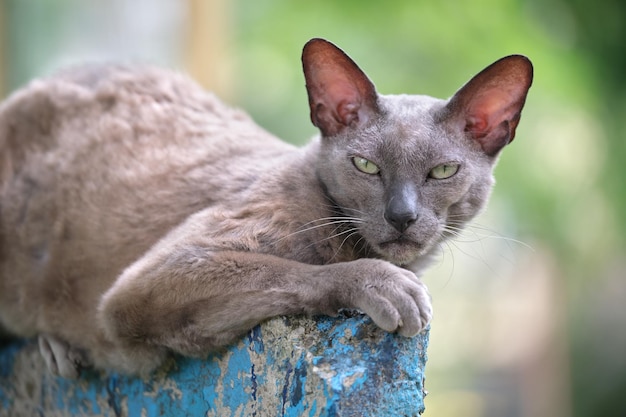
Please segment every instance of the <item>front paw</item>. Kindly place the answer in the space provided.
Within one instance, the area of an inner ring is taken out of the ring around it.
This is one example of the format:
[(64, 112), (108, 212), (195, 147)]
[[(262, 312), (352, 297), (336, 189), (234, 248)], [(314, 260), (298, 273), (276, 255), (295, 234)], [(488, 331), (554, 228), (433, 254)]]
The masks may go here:
[(409, 337), (415, 336), (426, 328), (432, 319), (432, 303), (427, 288), (414, 273), (384, 261), (368, 259), (357, 260), (361, 265), (359, 275), (356, 279), (356, 287), (351, 297), (355, 307), (360, 309), (371, 317), (376, 324), (383, 329), (390, 332), (397, 332), (404, 336)]

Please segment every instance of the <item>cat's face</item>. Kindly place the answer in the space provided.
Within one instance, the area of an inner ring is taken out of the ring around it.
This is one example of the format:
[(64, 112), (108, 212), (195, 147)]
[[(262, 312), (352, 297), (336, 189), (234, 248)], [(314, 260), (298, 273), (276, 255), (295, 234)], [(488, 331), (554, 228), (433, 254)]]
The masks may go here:
[(312, 120), (322, 133), (317, 172), (329, 195), (346, 216), (352, 219), (352, 224), (369, 248), (385, 259), (400, 265), (411, 264), (428, 254), (447, 236), (452, 235), (483, 208), (487, 201), (493, 181), (492, 171), (501, 149), (513, 140), (527, 93), (532, 81), (532, 66), (526, 57), (512, 56), (499, 60), (475, 76), (448, 101), (424, 96), (379, 96), (372, 83), (351, 59), (335, 46), (323, 40), (315, 39), (306, 44), (303, 53), (303, 62)]
[(331, 139), (323, 138), (320, 147), (318, 174), (325, 185), (329, 195), (346, 215), (355, 219), (353, 224), (372, 250), (385, 259), (397, 264), (408, 264), (432, 251), (450, 231), (454, 232), (477, 214), (486, 203), (492, 183), (492, 170), (494, 158), (485, 155), (480, 146), (461, 135), (453, 134), (454, 128), (444, 121), (438, 121), (436, 116), (445, 108), (445, 101), (419, 96), (383, 96), (378, 99), (382, 116), (376, 118), (366, 127), (353, 131), (349, 129)]

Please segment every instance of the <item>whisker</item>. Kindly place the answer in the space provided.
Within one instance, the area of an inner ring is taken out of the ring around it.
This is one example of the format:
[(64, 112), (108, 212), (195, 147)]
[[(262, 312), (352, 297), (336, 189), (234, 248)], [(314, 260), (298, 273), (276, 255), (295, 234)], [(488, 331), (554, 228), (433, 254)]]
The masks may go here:
[(332, 235), (319, 240), (310, 244), (305, 247), (306, 248), (313, 246), (325, 241), (336, 238), (345, 234), (348, 234), (343, 240), (333, 255), (328, 262), (329, 263), (336, 257), (340, 250), (348, 239), (352, 236), (358, 233), (358, 229), (354, 228), (350, 228), (341, 232), (332, 234)]
[[(470, 258), (479, 261), (486, 266), (491, 272), (495, 272), (493, 267), (486, 261), (491, 250), (485, 245), (488, 239), (504, 242), (506, 247), (512, 253), (516, 252), (512, 244), (516, 244), (524, 248), (534, 251), (533, 247), (522, 241), (504, 236), (497, 233), (485, 226), (479, 224), (473, 223), (466, 225), (461, 225), (454, 222), (450, 222), (442, 226), (443, 235), (449, 237), (450, 241), (446, 243), (449, 248), (453, 247)], [(496, 255), (510, 264), (514, 264), (514, 261), (507, 251), (498, 250)], [(474, 246), (469, 246), (471, 254), (459, 245), (464, 243), (479, 244), (479, 247)]]
[[(442, 242), (445, 244), (450, 254), (451, 258), (451, 269), (447, 279), (444, 284), (442, 288), (446, 288), (449, 284), (453, 278), (456, 266), (456, 260), (455, 262), (454, 252), (450, 246), (450, 242), (446, 241)], [(442, 247), (442, 252), (445, 257), (445, 251)]]
[(357, 249), (359, 244), (366, 239), (363, 235), (355, 242), (354, 246), (357, 251), (357, 254), (361, 255), (361, 252), (364, 252), (363, 256), (367, 256), (370, 254), (371, 248), (367, 243), (366, 241), (364, 245), (363, 245), (361, 249)]
[(333, 199), (326, 195), (324, 196), (326, 199), (331, 204), (323, 205), (323, 207), (330, 208), (330, 210), (337, 213), (346, 214), (353, 214), (364, 215), (368, 214), (364, 211), (354, 208), (343, 207), (337, 204)]
[(354, 221), (362, 221), (361, 219), (356, 217), (340, 216), (328, 216), (330, 217), (325, 217), (310, 221), (300, 226), (301, 227), (307, 226), (307, 225), (322, 221), (333, 220)]
[[(356, 229), (351, 229), (348, 231), (352, 232), (346, 236), (343, 240), (339, 246), (335, 251), (332, 257), (329, 259), (328, 263), (329, 263), (334, 259), (335, 259), (341, 250), (341, 249), (347, 240), (356, 234), (358, 234), (358, 230)], [(339, 235), (334, 236), (335, 237)]]
[[(341, 232), (339, 232), (315, 242), (316, 244), (341, 236), (347, 233), (351, 233), (347, 236), (349, 237), (354, 234), (358, 233), (358, 229), (354, 228), (350, 228)], [(341, 245), (340, 246), (345, 242), (347, 238), (343, 240)]]
[(492, 266), (488, 263), (484, 257), (478, 254), (475, 255), (468, 252), (462, 249), (452, 240), (446, 242), (454, 247), (455, 249), (456, 250), (462, 253), (469, 258), (474, 260), (483, 264), (488, 268), (490, 272), (495, 274), (495, 271)]
[[(504, 241), (510, 243), (515, 243), (532, 251), (536, 250), (532, 246), (520, 240), (505, 236), (500, 234), (485, 226), (475, 223), (471, 223), (462, 228), (461, 228), (453, 224), (448, 224), (444, 226), (444, 230), (451, 232), (457, 232), (456, 236), (461, 237), (461, 233), (471, 233), (477, 237), (476, 241), (480, 241), (483, 239), (495, 239)], [(486, 233), (480, 233), (482, 232), (488, 232)], [(474, 242), (473, 240), (468, 242)]]
[[(343, 238), (331, 259), (335, 258), (346, 244), (350, 238), (359, 233), (359, 228), (354, 226), (365, 223), (363, 219), (366, 213), (358, 209), (342, 207), (337, 204), (333, 199), (326, 195), (327, 204), (320, 204), (320, 209), (331, 215), (312, 220), (300, 225), (292, 232), (275, 240), (272, 244), (276, 244), (284, 240), (303, 233), (309, 232), (323, 228), (329, 228), (328, 231), (319, 231), (317, 235), (322, 234), (320, 239), (309, 244), (305, 248), (311, 247), (332, 239)], [(354, 246), (355, 250), (357, 245), (363, 238), (361, 237)]]
[(276, 240), (274, 243), (277, 243), (283, 240), (298, 234), (306, 232), (320, 228), (329, 226), (334, 225), (338, 225), (360, 223), (364, 222), (360, 219), (356, 218), (332, 217), (320, 219), (314, 221), (308, 222), (300, 227), (303, 227), (316, 222), (334, 219), (321, 224), (312, 226), (299, 230), (286, 235)]
[[(480, 233), (473, 231), (471, 232), (480, 237), (484, 239), (492, 239), (501, 240), (508, 243), (514, 243), (524, 247), (532, 251), (536, 250), (530, 245), (520, 240), (495, 233), (493, 231), (489, 231), (493, 234), (488, 234)], [(488, 229), (484, 229), (488, 231)]]

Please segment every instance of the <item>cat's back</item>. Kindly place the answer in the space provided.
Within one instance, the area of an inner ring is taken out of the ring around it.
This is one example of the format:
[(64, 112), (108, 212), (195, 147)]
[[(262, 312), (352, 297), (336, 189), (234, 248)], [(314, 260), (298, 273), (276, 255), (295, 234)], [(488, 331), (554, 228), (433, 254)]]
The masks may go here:
[(244, 187), (256, 173), (264, 171), (263, 162), (249, 163), (250, 159), (270, 162), (274, 157), (293, 149), (256, 125), (245, 113), (229, 107), (182, 74), (158, 68), (146, 67), (91, 65), (68, 70), (50, 78), (37, 80), (14, 94), (0, 105), (0, 198), (5, 209), (9, 200), (22, 200), (46, 192), (58, 200), (71, 195), (63, 205), (63, 210), (90, 210), (94, 208), (136, 206), (148, 211), (155, 205), (164, 210), (159, 202), (169, 199), (181, 212), (190, 212), (192, 206), (197, 210), (204, 201), (198, 201), (201, 194), (216, 200)]
[[(67, 70), (52, 77), (36, 80), (15, 93), (0, 105), (0, 153), (2, 157), (1, 177), (4, 181), (22, 167), (25, 160), (34, 153), (57, 152), (54, 158), (69, 158), (75, 155), (96, 150), (106, 153), (110, 149), (118, 159), (126, 154), (137, 160), (138, 153), (154, 149), (192, 146), (199, 140), (205, 148), (213, 144), (215, 155), (224, 157), (228, 151), (240, 152), (249, 145), (249, 140), (273, 141), (271, 136), (254, 124), (246, 114), (225, 105), (213, 95), (205, 91), (183, 74), (161, 68), (114, 65), (88, 65)], [(81, 155), (83, 160), (90, 159), (85, 155)]]
[(258, 176), (294, 149), (257, 126), (245, 113), (229, 107), (185, 76), (168, 70), (119, 66), (92, 66), (70, 70), (53, 77), (35, 81), (0, 104), (0, 292), (10, 292), (1, 285), (8, 285), (10, 276), (35, 279), (42, 274), (73, 275), (110, 280), (172, 228), (196, 211), (231, 198), (254, 182)]

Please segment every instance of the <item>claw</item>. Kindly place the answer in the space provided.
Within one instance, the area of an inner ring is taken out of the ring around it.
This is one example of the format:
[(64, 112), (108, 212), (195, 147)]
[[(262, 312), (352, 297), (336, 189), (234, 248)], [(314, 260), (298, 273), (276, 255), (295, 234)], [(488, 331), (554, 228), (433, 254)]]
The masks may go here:
[(79, 376), (81, 367), (84, 360), (82, 353), (78, 350), (72, 347), (64, 341), (52, 335), (40, 335), (38, 339), (39, 348), (47, 367), (52, 375), (59, 375), (66, 378), (76, 378)]

